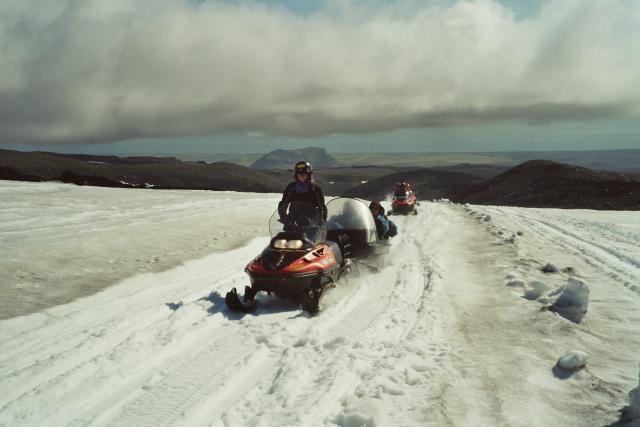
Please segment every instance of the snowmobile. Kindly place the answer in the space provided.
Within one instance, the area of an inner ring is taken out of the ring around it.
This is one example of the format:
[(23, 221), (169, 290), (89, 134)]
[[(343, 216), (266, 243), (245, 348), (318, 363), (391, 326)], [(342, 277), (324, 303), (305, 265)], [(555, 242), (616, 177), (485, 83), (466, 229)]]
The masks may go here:
[(383, 255), (389, 252), (390, 244), (388, 240), (379, 240), (374, 220), (366, 204), (358, 199), (336, 198), (327, 203), (328, 218), (326, 223), (317, 217), (315, 206), (308, 202), (295, 202), (290, 205), (287, 217), (280, 221), (277, 210), (271, 217), (269, 223), (271, 238), (269, 245), (245, 267), (245, 272), (249, 275), (251, 286), (246, 286), (242, 302), (235, 287), (225, 297), (226, 305), (233, 310), (246, 312), (254, 309), (255, 297), (258, 292), (264, 291), (271, 295), (299, 303), (304, 311), (315, 314), (319, 311), (321, 297), (329, 286), (335, 286), (339, 279), (351, 270), (354, 264), (362, 263), (365, 258)]
[(418, 212), (416, 207), (417, 203), (417, 199), (413, 192), (409, 183), (403, 182), (397, 184), (392, 197), (392, 209), (386, 213), (387, 215), (398, 214), (406, 215), (410, 213), (417, 215)]

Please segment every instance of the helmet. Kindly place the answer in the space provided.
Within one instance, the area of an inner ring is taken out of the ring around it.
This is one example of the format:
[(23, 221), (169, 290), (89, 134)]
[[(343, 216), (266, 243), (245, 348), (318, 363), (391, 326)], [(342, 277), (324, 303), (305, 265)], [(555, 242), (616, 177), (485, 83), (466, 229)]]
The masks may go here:
[(369, 209), (372, 210), (375, 208), (375, 209), (379, 209), (384, 210), (380, 202), (376, 200), (373, 200), (369, 205)]
[(397, 193), (401, 193), (410, 192), (411, 190), (411, 186), (408, 182), (404, 181), (396, 183), (396, 187), (395, 190)]
[(307, 174), (311, 177), (312, 171), (312, 167), (310, 163), (306, 161), (300, 161), (295, 164), (294, 169), (294, 176), (296, 176), (302, 174)]

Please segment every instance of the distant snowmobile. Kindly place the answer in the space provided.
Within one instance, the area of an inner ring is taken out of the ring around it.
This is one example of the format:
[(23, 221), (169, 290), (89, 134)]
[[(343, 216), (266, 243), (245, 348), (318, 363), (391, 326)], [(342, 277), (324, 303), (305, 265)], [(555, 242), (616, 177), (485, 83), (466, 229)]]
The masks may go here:
[(416, 216), (418, 212), (416, 208), (417, 199), (413, 192), (410, 183), (404, 182), (397, 183), (393, 194), (392, 209), (386, 213), (389, 215), (396, 214), (404, 214), (404, 215), (412, 213)]
[(227, 293), (225, 300), (229, 308), (239, 311), (251, 311), (256, 293), (265, 291), (278, 297), (298, 302), (303, 310), (315, 315), (319, 311), (320, 299), (328, 286), (336, 284), (338, 280), (351, 270), (352, 264), (361, 262), (364, 258), (386, 254), (390, 248), (389, 240), (378, 240), (375, 222), (366, 204), (360, 200), (347, 198), (336, 198), (327, 203), (328, 218), (326, 224), (318, 218), (314, 218), (314, 207), (307, 202), (294, 202), (289, 208), (289, 214), (283, 222), (279, 222), (278, 213), (274, 213), (269, 222), (269, 227), (272, 238), (268, 246), (245, 269), (250, 278), (251, 286), (246, 286), (242, 302), (235, 288)]

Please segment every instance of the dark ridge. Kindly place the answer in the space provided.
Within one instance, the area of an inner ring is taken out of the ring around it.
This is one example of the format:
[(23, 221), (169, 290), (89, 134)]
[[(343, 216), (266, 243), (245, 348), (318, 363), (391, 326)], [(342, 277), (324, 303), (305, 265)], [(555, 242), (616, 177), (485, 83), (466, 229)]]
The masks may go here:
[(378, 199), (383, 200), (392, 194), (395, 184), (400, 181), (406, 181), (411, 183), (414, 192), (419, 199), (423, 200), (427, 200), (444, 197), (455, 188), (468, 185), (480, 183), (483, 179), (481, 177), (465, 173), (446, 170), (427, 168), (406, 168), (405, 170), (387, 175), (357, 186), (343, 193), (345, 197), (357, 197), (367, 199)]
[[(595, 171), (582, 167), (545, 160), (535, 160), (526, 162), (489, 179), (502, 166), (484, 165), (459, 165), (442, 168), (404, 168), (377, 166), (314, 169), (315, 178), (327, 196), (342, 195), (367, 199), (385, 199), (392, 191), (396, 182), (405, 180), (411, 182), (419, 199), (449, 198), (455, 202), (529, 207), (619, 210), (640, 210), (640, 179), (636, 176), (610, 172)], [(83, 185), (114, 187), (262, 192), (280, 193), (293, 178), (290, 166), (285, 170), (253, 170), (236, 164), (181, 161), (170, 157), (147, 157), (143, 156), (120, 158), (115, 156), (69, 155), (41, 152), (22, 152), (0, 149), (0, 179), (27, 181), (60, 181)]]
[(375, 166), (369, 167), (349, 167), (331, 168), (318, 170), (315, 174), (315, 180), (319, 183), (326, 195), (338, 196), (343, 194), (353, 188), (362, 185), (363, 181), (368, 182), (386, 176), (408, 168), (402, 168)]
[[(135, 188), (174, 189), (193, 189), (227, 191), (271, 192), (280, 193), (293, 178), (292, 168), (294, 161), (284, 170), (254, 170), (235, 164), (222, 162), (209, 164), (199, 161), (183, 161), (169, 157), (147, 157), (143, 156), (127, 157), (50, 153), (44, 152), (22, 152), (0, 149), (0, 165), (11, 166), (12, 174), (2, 179), (23, 180), (23, 176), (30, 176), (29, 180), (44, 181), (62, 181), (82, 185), (92, 185), (113, 187), (120, 186)], [(373, 167), (314, 168), (314, 176), (327, 196), (336, 196), (364, 181), (370, 180), (402, 170), (401, 168), (373, 166)]]
[(624, 174), (591, 170), (583, 167), (544, 160), (532, 160), (521, 164), (487, 181), (450, 192), (447, 197), (456, 202), (478, 204), (549, 208), (592, 209), (607, 210), (640, 210), (640, 180)]
[(15, 171), (13, 168), (5, 166), (0, 166), (0, 180), (24, 181), (35, 182), (40, 182), (44, 181), (40, 177), (35, 175), (25, 174)]
[[(0, 167), (8, 168), (3, 179), (39, 181), (60, 181), (82, 185), (91, 185), (113, 187), (168, 189), (192, 189), (226, 191), (271, 192), (280, 193), (293, 178), (292, 168), (294, 161), (284, 170), (252, 170), (246, 167), (231, 163), (212, 163), (184, 161), (169, 157), (126, 157), (87, 155), (70, 155), (42, 152), (22, 152), (0, 149)], [(402, 169), (390, 167), (373, 167), (315, 168), (314, 176), (327, 196), (336, 196), (362, 182), (395, 172)]]
[(125, 186), (137, 188), (192, 189), (261, 192), (280, 192), (289, 179), (289, 175), (281, 172), (268, 174), (231, 163), (219, 163), (209, 164), (197, 162), (185, 162), (173, 158), (151, 157), (128, 157), (81, 155), (67, 155), (43, 152), (21, 152), (9, 150), (0, 150), (0, 167), (9, 168), (15, 173), (5, 179), (21, 180), (58, 181), (70, 182), (82, 185), (113, 186)]
[(99, 176), (83, 175), (78, 175), (70, 171), (64, 171), (57, 180), (66, 183), (72, 183), (81, 186), (98, 186), (103, 187), (126, 188), (136, 188), (138, 186), (122, 182), (110, 180)]

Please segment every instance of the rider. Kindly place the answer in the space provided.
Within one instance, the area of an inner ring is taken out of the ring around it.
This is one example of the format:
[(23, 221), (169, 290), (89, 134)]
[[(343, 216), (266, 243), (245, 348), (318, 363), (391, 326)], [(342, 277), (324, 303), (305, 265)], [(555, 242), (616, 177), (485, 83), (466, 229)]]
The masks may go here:
[(396, 183), (394, 195), (392, 196), (397, 197), (404, 198), (412, 194), (411, 186), (408, 182), (403, 181), (401, 182)]
[(291, 215), (294, 202), (310, 202), (315, 209), (316, 217), (326, 223), (327, 215), (327, 209), (324, 200), (324, 196), (321, 188), (317, 185), (312, 176), (312, 167), (310, 163), (306, 161), (300, 161), (294, 165), (294, 177), (295, 181), (287, 185), (283, 193), (283, 197), (278, 206), (278, 211), (281, 222), (286, 222), (288, 208)]
[(390, 237), (394, 237), (397, 233), (397, 226), (390, 220), (386, 217), (384, 209), (379, 201), (374, 200), (370, 203), (369, 208), (374, 218), (376, 226), (379, 239), (387, 239)]

